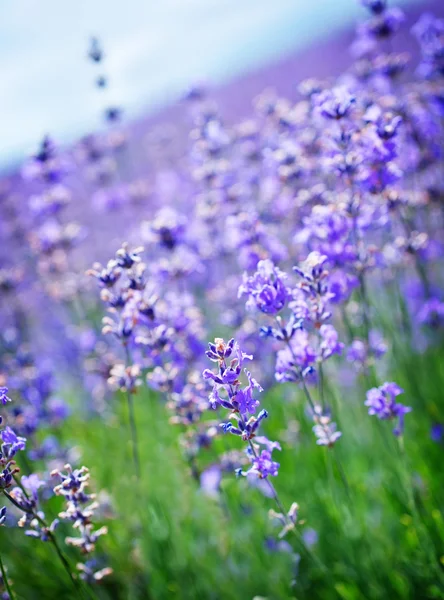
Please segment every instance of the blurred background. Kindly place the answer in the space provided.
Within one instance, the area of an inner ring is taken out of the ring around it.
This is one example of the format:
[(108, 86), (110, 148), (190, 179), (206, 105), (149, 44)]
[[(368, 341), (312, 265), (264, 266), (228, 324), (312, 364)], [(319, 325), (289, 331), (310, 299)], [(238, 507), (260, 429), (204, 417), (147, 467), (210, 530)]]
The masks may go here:
[[(281, 93), (291, 93), (301, 78), (310, 75), (323, 76), (348, 64), (347, 35), (364, 13), (357, 0), (181, 0), (142, 1), (78, 0), (69, 4), (52, 0), (3, 0), (0, 10), (0, 75), (2, 86), (0, 121), (2, 140), (0, 147), (0, 170), (10, 169), (31, 152), (44, 134), (49, 133), (60, 142), (67, 143), (100, 126), (104, 97), (93, 85), (97, 72), (87, 58), (89, 42), (92, 35), (99, 37), (105, 52), (105, 70), (110, 79), (109, 89), (105, 91), (107, 103), (122, 106), (127, 121), (159, 113), (163, 107), (172, 105), (192, 83), (203, 80), (218, 89), (218, 95), (225, 95), (226, 104), (249, 102), (254, 94), (269, 85), (280, 88)], [(411, 14), (430, 6), (437, 13), (444, 11), (443, 0), (396, 0)], [(240, 78), (245, 78), (245, 85), (229, 86)], [(338, 44), (333, 53), (329, 44)]]

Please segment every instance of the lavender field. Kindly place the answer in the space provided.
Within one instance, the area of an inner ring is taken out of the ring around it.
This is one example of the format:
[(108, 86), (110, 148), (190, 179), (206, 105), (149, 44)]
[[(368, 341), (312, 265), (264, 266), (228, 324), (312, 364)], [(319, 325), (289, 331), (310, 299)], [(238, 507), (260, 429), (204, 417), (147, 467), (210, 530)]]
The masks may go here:
[(284, 60), (279, 67), (236, 80), (222, 89), (198, 82), (160, 116), (134, 121), (126, 117), (125, 105), (112, 101), (113, 72), (99, 31), (84, 50), (103, 119), (96, 129), (66, 146), (48, 132), (27, 159), (13, 164), (0, 180), (0, 597), (5, 600), (62, 599), (313, 600), (444, 599), (444, 5), (435, 2), (433, 13), (380, 0), (360, 0), (358, 28)]

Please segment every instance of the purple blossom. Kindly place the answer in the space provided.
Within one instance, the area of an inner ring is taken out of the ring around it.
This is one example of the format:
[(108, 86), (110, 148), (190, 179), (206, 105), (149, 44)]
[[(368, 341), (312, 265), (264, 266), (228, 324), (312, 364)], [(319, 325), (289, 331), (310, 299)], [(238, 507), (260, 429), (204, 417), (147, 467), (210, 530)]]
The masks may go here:
[(342, 435), (341, 431), (337, 431), (337, 424), (331, 420), (330, 411), (319, 406), (315, 406), (312, 417), (315, 424), (313, 427), (313, 431), (317, 439), (316, 444), (322, 446), (333, 447)]
[(219, 465), (212, 465), (200, 473), (200, 485), (202, 490), (206, 495), (213, 496), (217, 496), (222, 478), (222, 474), (221, 469)]
[(11, 402), (11, 399), (7, 396), (8, 390), (8, 388), (6, 387), (0, 387), (0, 402), (4, 405), (5, 405), (9, 402)]
[(379, 14), (383, 12), (386, 8), (386, 4), (387, 4), (386, 0), (361, 0), (361, 4), (366, 8), (368, 8), (371, 12), (375, 14)]
[(345, 86), (340, 86), (332, 89), (325, 90), (319, 94), (314, 96), (314, 104), (322, 116), (328, 119), (339, 120), (349, 115), (352, 108), (356, 101), (355, 97)]
[(251, 309), (255, 307), (265, 314), (274, 315), (282, 310), (290, 296), (290, 293), (284, 282), (287, 276), (279, 268), (275, 266), (271, 260), (263, 260), (258, 262), (256, 274), (249, 276), (244, 273), (243, 282), (239, 288), (238, 296), (248, 295), (247, 307)]
[(418, 69), (419, 74), (426, 79), (436, 79), (443, 76), (444, 72), (444, 19), (437, 18), (427, 12), (421, 16), (419, 20), (412, 29), (413, 34), (415, 35), (421, 47), (422, 61)]
[(370, 389), (367, 393), (367, 399), (365, 404), (368, 408), (369, 415), (376, 415), (380, 420), (398, 419), (398, 424), (393, 431), (396, 436), (402, 435), (404, 427), (404, 414), (411, 412), (412, 408), (396, 402), (394, 399), (405, 391), (393, 382), (386, 382), (380, 387)]
[(334, 354), (341, 355), (344, 347), (343, 342), (339, 342), (339, 336), (337, 331), (332, 325), (328, 324), (323, 324), (320, 328), (319, 332), (322, 339), (320, 346), (320, 357), (324, 360), (328, 359)]
[(420, 324), (425, 324), (436, 328), (440, 326), (444, 323), (444, 303), (436, 298), (431, 298), (424, 303), (421, 307), (417, 315), (417, 319)]
[(260, 451), (259, 455), (252, 458), (252, 466), (248, 473), (253, 473), (258, 475), (262, 479), (267, 478), (269, 475), (274, 476), (278, 476), (279, 463), (272, 460), (272, 455), (270, 451), (265, 449)]
[(243, 389), (241, 389), (236, 393), (235, 400), (239, 406), (239, 410), (241, 414), (246, 415), (247, 413), (254, 414), (256, 410), (260, 403), (259, 401), (253, 398), (253, 391), (256, 387), (260, 393), (263, 389), (247, 370), (244, 370), (249, 382), (249, 385)]
[[(218, 363), (218, 373), (206, 368), (202, 374), (204, 379), (213, 382), (213, 388), (210, 397), (210, 405), (214, 408), (219, 405), (239, 413), (241, 417), (238, 427), (234, 428), (231, 424), (223, 424), (224, 430), (239, 434), (246, 433), (244, 418), (248, 418), (248, 414), (254, 414), (260, 402), (253, 397), (254, 388), (261, 392), (262, 388), (247, 369), (243, 368), (244, 360), (252, 360), (252, 356), (245, 354), (240, 348), (239, 344), (232, 339), (226, 344), (222, 338), (216, 338), (215, 343), (209, 345), (209, 350), (205, 353), (209, 359)], [(248, 379), (248, 385), (242, 388), (240, 380), (243, 371)], [(227, 365), (226, 359), (234, 356)]]
[(434, 442), (438, 443), (442, 441), (444, 436), (444, 425), (440, 423), (434, 423), (431, 428), (430, 433), (430, 437)]
[(22, 476), (21, 481), (25, 489), (31, 494), (33, 498), (37, 501), (38, 491), (41, 487), (45, 486), (45, 481), (40, 479), (37, 474), (32, 474), (28, 476)]
[[(249, 443), (247, 450), (252, 466), (249, 471), (243, 472), (241, 466), (237, 470), (238, 475), (249, 475), (253, 474), (261, 478), (265, 478), (269, 475), (277, 476), (279, 464), (273, 461), (271, 455), (273, 449), (281, 447), (275, 442), (271, 442), (264, 436), (257, 437), (257, 433), (262, 421), (268, 417), (268, 412), (263, 408), (257, 416), (249, 416), (255, 414), (260, 403), (253, 395), (254, 390), (262, 391), (262, 388), (247, 369), (243, 369), (249, 384), (243, 388), (239, 378), (243, 361), (252, 357), (244, 354), (241, 350), (238, 343), (231, 339), (227, 344), (222, 338), (217, 338), (214, 344), (209, 344), (208, 358), (219, 365), (218, 375), (207, 369), (203, 373), (203, 377), (208, 380), (213, 381), (213, 388), (210, 397), (210, 404), (213, 408), (220, 406), (231, 411), (229, 420), (220, 424), (221, 429), (225, 432), (238, 436)], [(230, 361), (229, 368), (225, 360), (233, 354), (237, 357)], [(265, 446), (259, 453), (258, 444)]]
[(335, 304), (345, 302), (350, 296), (353, 291), (359, 284), (357, 277), (342, 270), (338, 269), (329, 276), (328, 286), (329, 292), (331, 295), (331, 302)]
[(394, 7), (375, 14), (371, 19), (364, 23), (362, 25), (360, 29), (361, 34), (378, 39), (385, 39), (390, 37), (399, 30), (400, 26), (405, 21), (405, 16), (402, 10), (396, 7)]
[(309, 333), (305, 330), (298, 329), (294, 334), (289, 344), (282, 349), (278, 351), (277, 356), (275, 374), (276, 380), (280, 382), (285, 381), (299, 381), (306, 370), (310, 368), (315, 363), (316, 357), (316, 353), (310, 344)]
[(303, 533), (302, 536), (303, 539), (305, 544), (310, 548), (315, 545), (317, 544), (319, 537), (317, 531), (312, 528), (306, 528)]
[(1, 431), (1, 437), (3, 441), (2, 448), (2, 453), (10, 459), (19, 451), (24, 450), (26, 446), (26, 439), (22, 437), (16, 435), (14, 431), (8, 426)]

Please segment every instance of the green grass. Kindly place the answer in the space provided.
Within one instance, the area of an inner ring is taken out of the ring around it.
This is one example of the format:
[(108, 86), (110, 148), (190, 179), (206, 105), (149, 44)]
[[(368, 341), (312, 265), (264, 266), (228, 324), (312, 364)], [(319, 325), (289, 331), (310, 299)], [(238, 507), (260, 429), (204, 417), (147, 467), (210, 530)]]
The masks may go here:
[[(437, 348), (418, 356), (399, 350), (388, 379), (396, 381), (407, 390), (402, 400), (415, 409), (407, 417), (403, 453), (391, 431), (393, 425), (368, 416), (364, 405), (366, 381), (342, 390), (330, 384), (326, 391), (343, 436), (333, 450), (316, 446), (301, 391), (293, 386), (274, 387), (261, 399), (271, 414), (264, 428), (271, 439), (285, 440), (288, 423), (299, 421), (298, 441), (282, 444), (280, 475), (274, 481), (282, 502), (288, 507), (294, 500), (300, 504), (300, 516), (306, 524), (318, 532), (319, 540), (312, 550), (316, 560), (300, 547), (298, 538), (290, 535), (288, 540), (300, 555), (299, 565), (289, 553), (267, 551), (264, 540), (280, 531), (268, 520), (268, 508), (276, 508), (268, 498), (231, 474), (225, 475), (220, 499), (205, 497), (191, 477), (177, 440), (181, 429), (169, 424), (166, 406), (158, 396), (144, 389), (137, 394), (136, 407), (142, 465), (142, 482), (134, 479), (124, 397), (116, 398), (116, 416), (108, 419), (71, 417), (62, 430), (63, 441), (79, 449), (82, 463), (90, 468), (93, 488), (109, 493), (112, 503), (111, 518), (104, 518), (110, 533), (98, 542), (98, 552), (115, 572), (96, 588), (98, 598), (139, 599), (251, 599), (257, 596), (273, 599), (281, 598), (362, 600), (444, 598), (444, 578), (440, 561), (444, 561), (443, 446), (430, 441), (429, 431), (432, 420), (443, 420), (444, 367), (442, 350)], [(50, 545), (25, 537), (20, 529), (2, 529), (1, 551), (18, 598), (78, 598)], [(242, 446), (234, 436), (227, 436), (199, 459), (203, 465), (215, 459), (217, 449)], [(47, 509), (48, 520), (59, 510), (59, 499), (52, 498)], [(330, 364), (328, 381), (338, 377), (337, 364)], [(74, 549), (66, 548), (73, 565), (79, 559)], [(339, 464), (345, 473), (346, 482), (340, 477)], [(62, 540), (65, 530), (57, 531)]]

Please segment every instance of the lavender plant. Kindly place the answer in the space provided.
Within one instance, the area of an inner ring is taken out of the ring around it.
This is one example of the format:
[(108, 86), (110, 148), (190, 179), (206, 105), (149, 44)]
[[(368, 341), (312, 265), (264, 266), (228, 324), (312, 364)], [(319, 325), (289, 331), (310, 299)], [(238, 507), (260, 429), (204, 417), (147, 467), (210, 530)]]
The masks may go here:
[[(182, 102), (189, 119), (188, 137), (168, 126), (144, 133), (123, 122), (124, 109), (109, 102), (106, 95), (112, 75), (99, 38), (91, 38), (87, 56), (95, 70), (94, 84), (102, 98), (106, 131), (93, 132), (68, 149), (59, 148), (48, 134), (17, 176), (0, 181), (0, 395), (6, 421), (0, 432), (0, 490), (5, 506), (0, 506), (0, 582), (2, 597), (195, 598), (317, 598), (327, 600), (441, 598), (444, 594), (444, 537), (441, 465), (444, 416), (441, 396), (444, 308), (442, 260), (444, 216), (443, 207), (444, 19), (424, 14), (410, 30), (417, 49), (406, 53), (408, 15), (384, 0), (362, 0), (363, 18), (351, 47), (351, 67), (335, 78), (302, 80), (294, 97), (286, 99), (269, 90), (257, 97), (247, 118), (239, 119), (214, 102), (211, 90), (202, 84), (191, 89)], [(89, 472), (88, 463), (101, 494), (89, 492)], [(131, 447), (133, 467), (129, 465), (126, 439)], [(205, 339), (218, 336), (205, 350)], [(270, 499), (275, 505), (264, 520)]]

